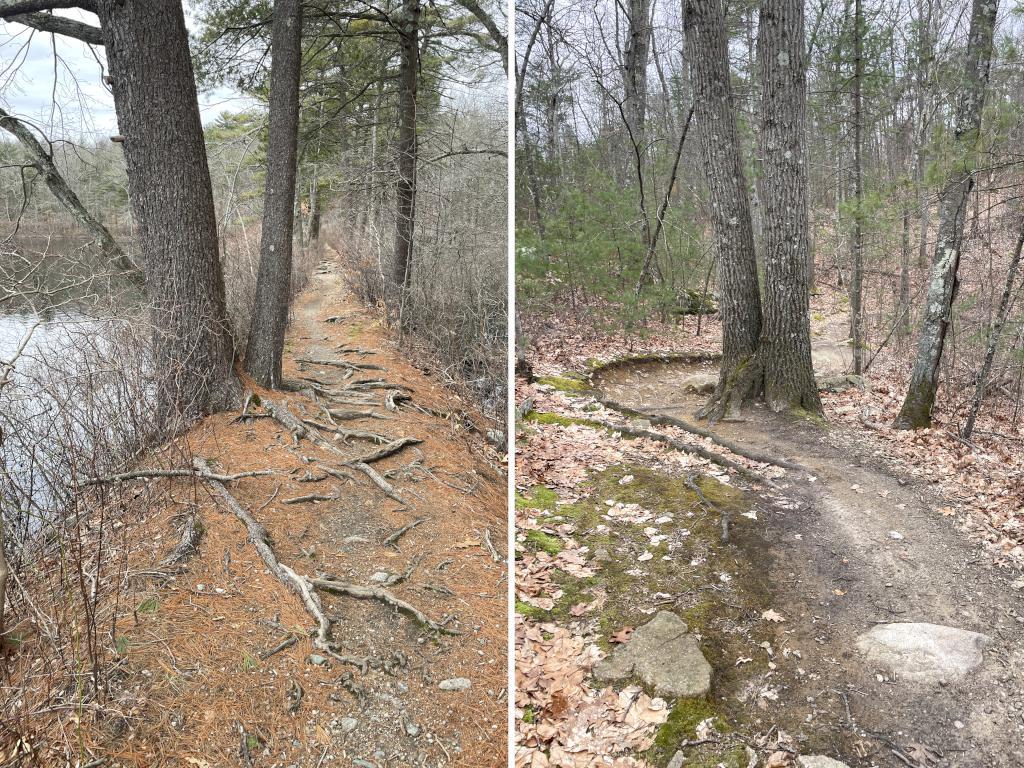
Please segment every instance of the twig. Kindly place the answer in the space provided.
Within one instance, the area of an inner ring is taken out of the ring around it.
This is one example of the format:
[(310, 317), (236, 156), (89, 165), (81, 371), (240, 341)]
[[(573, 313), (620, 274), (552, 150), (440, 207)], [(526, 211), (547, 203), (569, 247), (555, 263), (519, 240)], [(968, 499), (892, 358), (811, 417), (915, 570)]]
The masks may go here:
[(191, 557), (197, 550), (204, 531), (204, 527), (197, 513), (193, 512), (186, 517), (182, 532), (181, 538), (178, 544), (159, 565), (164, 566), (174, 566), (179, 565)]
[(258, 654), (258, 657), (262, 662), (274, 655), (292, 646), (297, 642), (297, 638), (295, 635), (291, 635), (277, 645), (269, 649), (263, 651)]
[(397, 548), (397, 542), (404, 534), (426, 521), (426, 518), (421, 517), (402, 527), (388, 537), (382, 542), (382, 546), (392, 546)]
[(362, 462), (357, 461), (355, 462), (346, 462), (346, 465), (358, 470), (362, 472), (390, 498), (404, 505), (406, 501), (385, 479), (370, 466)]
[(499, 555), (491, 541), (489, 528), (485, 528), (483, 539), (484, 546), (489, 553), (493, 561), (497, 563), (503, 563), (504, 559)]

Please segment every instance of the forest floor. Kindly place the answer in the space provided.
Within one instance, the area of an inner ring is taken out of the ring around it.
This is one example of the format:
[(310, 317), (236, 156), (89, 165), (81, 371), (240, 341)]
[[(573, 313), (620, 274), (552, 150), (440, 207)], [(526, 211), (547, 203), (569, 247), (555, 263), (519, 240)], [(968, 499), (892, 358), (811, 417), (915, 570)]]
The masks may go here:
[[(827, 423), (753, 409), (712, 429), (724, 442), (796, 465), (791, 469), (751, 460), (675, 426), (629, 417), (606, 402), (691, 423), (716, 372), (717, 334), (667, 328), (628, 349), (618, 337), (565, 339), (575, 331), (564, 324), (533, 336), (536, 384), (517, 383), (517, 400), (523, 417), (517, 438), (517, 766), (545, 766), (827, 766), (826, 762), (796, 763), (798, 755), (826, 755), (852, 766), (995, 767), (1024, 765), (1024, 617), (1019, 566), (1022, 474), (1004, 445), (963, 446), (941, 428), (912, 436), (888, 429), (886, 417), (898, 405), (899, 385), (875, 374), (864, 387), (823, 393)], [(659, 697), (648, 680), (633, 678), (613, 687), (592, 677), (598, 660), (627, 646), (632, 633), (665, 609), (684, 619), (712, 668), (710, 693), (696, 698)], [(986, 634), (982, 664), (969, 674), (925, 682), (860, 654), (856, 639), (879, 623), (927, 622)], [(819, 377), (841, 374), (848, 359), (843, 308), (820, 303), (815, 309), (815, 358)], [(694, 448), (715, 451), (736, 463), (742, 473), (690, 452)], [(671, 436), (676, 447), (649, 438)]]
[[(88, 710), (53, 714), (32, 745), (40, 765), (64, 765), (43, 755), (77, 744), (82, 765), (343, 767), (432, 766), (496, 767), (505, 765), (507, 699), (506, 496), (502, 456), (484, 442), (481, 417), (449, 390), (408, 362), (374, 312), (358, 304), (347, 288), (337, 259), (321, 263), (295, 305), (286, 344), (285, 377), (317, 383), (319, 395), (258, 391), (244, 419), (238, 412), (213, 415), (142, 463), (144, 467), (190, 466), (192, 457), (203, 457), (218, 473), (272, 472), (225, 483), (226, 490), (266, 529), (279, 562), (308, 578), (327, 578), (378, 591), (362, 598), (316, 590), (332, 626), (335, 653), (314, 646), (309, 629), (316, 624), (297, 594), (272, 574), (214, 484), (188, 478), (135, 480), (115, 486), (113, 492), (160, 500), (138, 521), (125, 521), (130, 592), (122, 595), (113, 689), (93, 718)], [(179, 540), (182, 518), (195, 514), (203, 532), (197, 552), (176, 571), (162, 562)], [(305, 425), (322, 440), (299, 439), (261, 408), (270, 401), (322, 426)], [(406, 602), (435, 624), (434, 629), (384, 601), (382, 592)], [(392, 499), (366, 473), (347, 463), (362, 458), (394, 494)], [(417, 440), (378, 460), (367, 456), (401, 438)], [(420, 520), (390, 544), (388, 537)]]

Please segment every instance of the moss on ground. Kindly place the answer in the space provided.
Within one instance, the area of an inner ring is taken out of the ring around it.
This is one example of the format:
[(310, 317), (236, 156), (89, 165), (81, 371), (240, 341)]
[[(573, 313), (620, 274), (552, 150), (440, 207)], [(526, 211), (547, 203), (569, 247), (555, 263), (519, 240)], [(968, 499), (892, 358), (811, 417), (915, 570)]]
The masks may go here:
[(562, 540), (557, 536), (534, 529), (527, 532), (525, 536), (525, 545), (534, 550), (542, 550), (553, 557), (560, 553), (563, 548)]
[(549, 386), (557, 390), (570, 394), (579, 394), (591, 391), (592, 388), (587, 377), (579, 374), (568, 373), (563, 375), (556, 375), (541, 377), (536, 380), (538, 384)]
[(540, 412), (532, 410), (523, 415), (524, 421), (538, 424), (568, 426), (579, 425), (601, 430), (606, 430), (605, 426), (599, 422), (592, 420), (579, 417), (566, 416), (548, 412)]

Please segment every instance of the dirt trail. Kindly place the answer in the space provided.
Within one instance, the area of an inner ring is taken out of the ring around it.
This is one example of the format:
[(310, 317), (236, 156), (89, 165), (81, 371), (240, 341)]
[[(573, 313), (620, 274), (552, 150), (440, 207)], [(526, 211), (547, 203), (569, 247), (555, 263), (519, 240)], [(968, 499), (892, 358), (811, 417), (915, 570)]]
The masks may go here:
[[(779, 625), (778, 641), (802, 650), (801, 671), (783, 664), (778, 713), (824, 750), (854, 766), (942, 766), (950, 768), (998, 768), (1024, 765), (1024, 608), (1016, 575), (993, 567), (985, 553), (954, 527), (955, 519), (942, 514), (943, 501), (921, 480), (900, 475), (862, 433), (836, 427), (822, 428), (752, 408), (741, 421), (717, 424), (714, 431), (728, 439), (804, 465), (810, 474), (790, 471), (781, 480), (781, 493), (765, 495), (756, 520), (735, 522), (754, 535), (755, 549), (744, 554), (764, 565), (773, 586), (775, 606), (788, 619)], [(863, 660), (854, 647), (855, 638), (879, 622), (929, 622), (987, 633), (993, 640), (981, 667), (964, 679), (929, 686), (892, 678)], [(626, 405), (690, 421), (704, 398), (683, 385), (714, 372), (713, 367), (673, 363), (652, 363), (611, 369), (594, 382), (609, 397)], [(830, 334), (816, 341), (816, 364), (833, 374), (843, 352), (841, 340)]]
[[(223, 474), (270, 468), (275, 474), (231, 482), (230, 492), (266, 528), (279, 560), (306, 577), (334, 578), (360, 586), (384, 586), (457, 635), (436, 634), (380, 600), (320, 593), (340, 654), (366, 663), (345, 663), (315, 648), (309, 635), (314, 622), (295, 594), (267, 571), (241, 525), (205, 483), (198, 486), (198, 508), (192, 501), (192, 480), (159, 480), (181, 504), (154, 510), (131, 535), (142, 549), (132, 554), (134, 619), (122, 620), (122, 656), (115, 694), (117, 718), (105, 717), (85, 735), (92, 754), (111, 756), (124, 764), (162, 766), (438, 766), (497, 767), (506, 764), (506, 565), (487, 552), (485, 532), (503, 557), (506, 537), (505, 484), (498, 457), (470, 425), (483, 423), (456, 396), (406, 360), (377, 318), (350, 295), (336, 262), (324, 262), (296, 303), (286, 345), (285, 375), (339, 393), (336, 397), (258, 391), (263, 400), (286, 401), (292, 414), (327, 424), (325, 408), (365, 412), (369, 415), (335, 414), (339, 428), (422, 441), (371, 464), (406, 502), (390, 499), (363, 473), (345, 464), (381, 447), (366, 438), (321, 432), (342, 454), (294, 437), (253, 403), (255, 419), (239, 419), (237, 413), (211, 417), (160, 453), (159, 464), (179, 466), (198, 454)], [(160, 576), (160, 562), (178, 540), (178, 514), (196, 509), (205, 530), (199, 550), (178, 575)], [(386, 538), (422, 517), (422, 522), (389, 547)], [(410, 398), (392, 409), (384, 401), (397, 389)], [(446, 690), (441, 681), (465, 677), (471, 687)], [(357, 385), (373, 378), (389, 382), (384, 388)], [(324, 500), (286, 503), (314, 493)], [(139, 481), (121, 487), (138, 494)]]

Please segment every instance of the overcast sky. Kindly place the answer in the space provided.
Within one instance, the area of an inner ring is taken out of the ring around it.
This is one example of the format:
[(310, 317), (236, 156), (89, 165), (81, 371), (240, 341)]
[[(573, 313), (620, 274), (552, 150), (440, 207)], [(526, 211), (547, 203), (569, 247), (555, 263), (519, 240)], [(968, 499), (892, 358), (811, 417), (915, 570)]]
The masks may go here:
[[(11, 113), (31, 121), (45, 131), (51, 139), (63, 138), (78, 141), (109, 136), (117, 133), (112, 95), (102, 80), (103, 50), (73, 39), (34, 31), (22, 25), (0, 21), (0, 104)], [(200, 108), (204, 124), (213, 121), (222, 111), (236, 111), (252, 105), (250, 101), (226, 90), (200, 95)], [(86, 12), (70, 10), (57, 13), (96, 25), (96, 17)]]

